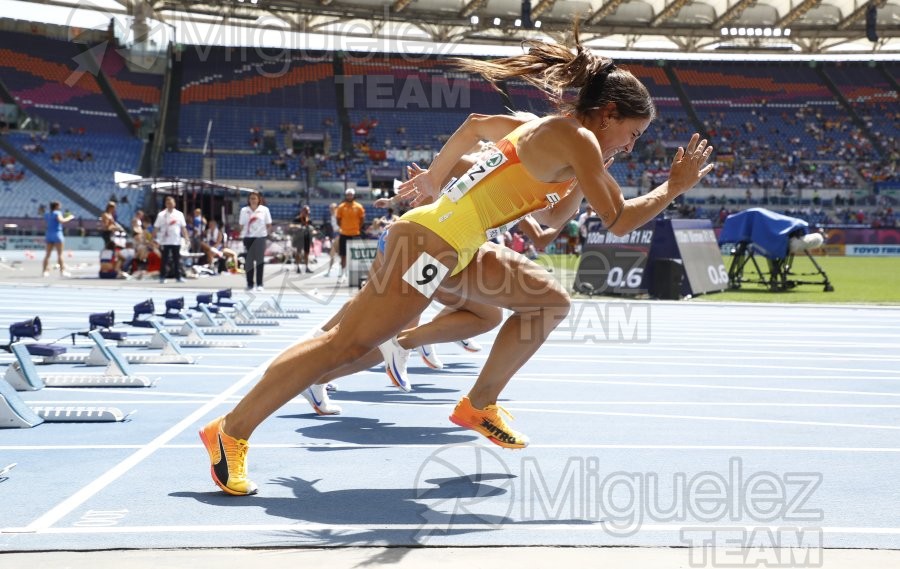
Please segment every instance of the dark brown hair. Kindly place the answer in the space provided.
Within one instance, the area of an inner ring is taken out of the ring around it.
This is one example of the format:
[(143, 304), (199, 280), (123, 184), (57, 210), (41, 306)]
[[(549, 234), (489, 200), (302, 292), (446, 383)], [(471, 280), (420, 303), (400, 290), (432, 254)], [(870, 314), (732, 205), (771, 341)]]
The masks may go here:
[[(525, 40), (522, 45), (528, 50), (525, 54), (484, 61), (458, 58), (455, 63), (463, 70), (481, 75), (493, 84), (509, 79), (516, 78), (529, 82), (547, 93), (561, 112), (584, 116), (593, 109), (614, 103), (619, 118), (655, 118), (656, 110), (648, 90), (631, 72), (617, 67), (611, 58), (594, 55), (580, 43), (577, 24), (574, 31), (575, 53), (564, 46), (536, 40)], [(568, 89), (578, 89), (578, 95), (574, 99), (565, 95)]]
[(249, 207), (250, 202), (250, 198), (254, 195), (256, 195), (259, 199), (259, 204), (257, 205), (265, 205), (265, 200), (262, 194), (255, 190), (253, 190), (248, 193), (247, 198), (247, 203)]

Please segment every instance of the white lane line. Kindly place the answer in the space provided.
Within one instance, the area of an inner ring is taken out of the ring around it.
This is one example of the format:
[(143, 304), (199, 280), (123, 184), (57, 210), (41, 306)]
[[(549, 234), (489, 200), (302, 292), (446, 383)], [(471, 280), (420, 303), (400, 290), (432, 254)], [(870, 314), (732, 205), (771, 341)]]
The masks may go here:
[(45, 513), (20, 531), (32, 532), (45, 530), (83, 504), (89, 499), (150, 456), (186, 429), (192, 426), (206, 414), (231, 397), (241, 389), (255, 380), (267, 368), (273, 357), (261, 364), (175, 425), (106, 472)]
[[(893, 377), (879, 377), (875, 378), (840, 374), (841, 375), (815, 374), (810, 375), (790, 374), (771, 374), (763, 376), (759, 374), (742, 374), (734, 372), (724, 373), (694, 373), (688, 372), (684, 373), (654, 372), (649, 373), (628, 371), (627, 377), (657, 378), (655, 379), (676, 378), (719, 379), (729, 380), (736, 379), (763, 380), (802, 380), (825, 381), (859, 380), (864, 381), (900, 380), (900, 375)], [(573, 373), (566, 372), (559, 374), (566, 377), (582, 378), (605, 377), (622, 377), (623, 373), (619, 371), (608, 372), (598, 371), (597, 372)], [(534, 379), (538, 379), (550, 374), (523, 373), (515, 376), (515, 378), (526, 377)], [(478, 373), (454, 371), (452, 377), (464, 377), (468, 376), (475, 377)], [(365, 370), (357, 373), (365, 373), (370, 371)]]
[[(501, 399), (500, 402), (506, 405), (590, 406), (685, 406), (714, 407), (718, 406), (727, 407), (776, 407), (799, 408), (876, 409), (900, 409), (900, 404), (856, 404), (834, 403), (748, 402), (671, 401), (582, 401)], [(374, 403), (379, 406), (386, 405), (393, 406), (435, 408), (435, 403), (388, 401)], [(352, 394), (346, 398), (331, 398), (343, 404), (348, 403), (356, 403), (368, 406), (374, 402), (353, 399)], [(294, 400), (297, 404), (308, 403)], [(453, 404), (447, 404), (448, 409)]]
[[(835, 373), (835, 372), (848, 373), (897, 374), (896, 369), (845, 368), (834, 366), (802, 366), (781, 364), (777, 365), (751, 364), (743, 363), (738, 366), (743, 369), (775, 370), (782, 372), (793, 370), (798, 370)], [(737, 367), (734, 363), (729, 361), (713, 362), (698, 361), (696, 358), (691, 361), (682, 362), (666, 361), (653, 362), (643, 361), (639, 362), (644, 366), (650, 367), (655, 365), (668, 367), (673, 366), (694, 368), (699, 367), (711, 368), (722, 367)], [(581, 363), (608, 363), (615, 358), (593, 357), (562, 357), (537, 354), (528, 361), (575, 362)], [(622, 363), (635, 363), (638, 358), (626, 358)], [(473, 358), (486, 360), (487, 356), (475, 355)]]
[[(529, 444), (528, 449), (545, 449), (556, 450), (565, 449), (596, 450), (709, 451), (786, 452), (865, 453), (900, 453), (900, 447), (849, 447), (827, 446), (777, 446), (755, 445), (675, 445), (653, 444), (630, 444), (568, 443), (566, 444)], [(441, 443), (386, 444), (380, 443), (366, 444), (347, 442), (299, 442), (295, 443), (253, 443), (254, 451), (265, 449), (323, 449), (367, 449), (382, 450), (387, 448), (410, 449), (428, 449), (443, 448), (448, 445)], [(0, 451), (32, 451), (36, 452), (102, 450), (121, 450), (140, 449), (143, 445), (110, 444), (112, 445), (0, 445)], [(202, 444), (168, 444), (158, 447), (163, 450), (203, 449)]]
[(590, 411), (566, 409), (555, 410), (543, 408), (524, 408), (516, 406), (509, 406), (510, 411), (521, 412), (531, 412), (551, 414), (565, 414), (620, 417), (631, 417), (701, 421), (712, 421), (769, 424), (834, 427), (879, 430), (900, 430), (900, 425), (883, 425), (827, 422), (813, 421), (785, 420), (731, 417), (684, 415), (603, 411)]
[[(44, 406), (49, 405), (127, 405), (195, 405), (200, 402), (196, 400), (183, 400), (179, 401), (165, 400), (115, 400), (97, 399), (95, 400), (33, 400), (26, 402), (30, 405), (40, 405)], [(230, 402), (236, 402), (241, 398), (237, 397), (231, 397)], [(214, 394), (209, 394), (203, 399), (206, 400)]]
[[(758, 360), (762, 357), (775, 361), (788, 360), (792, 362), (810, 360), (844, 362), (854, 361), (873, 362), (895, 362), (900, 361), (900, 355), (870, 354), (865, 353), (857, 354), (848, 354), (831, 352), (825, 353), (805, 352), (801, 353), (754, 350), (742, 350), (726, 356), (723, 352), (717, 350), (715, 355), (720, 361), (731, 362), (746, 360)], [(689, 353), (667, 354), (654, 354), (626, 355), (617, 353), (602, 356), (604, 361), (633, 361), (637, 356), (641, 361), (652, 360), (659, 360), (665, 362), (676, 360), (687, 360), (696, 361), (698, 356), (709, 358), (709, 349), (693, 351), (689, 350), (680, 350)], [(594, 359), (597, 355), (582, 355), (585, 349), (582, 344), (576, 353), (566, 354), (566, 359), (580, 360), (585, 358)], [(547, 347), (554, 352), (559, 352), (555, 344)], [(555, 353), (553, 357), (560, 357), (559, 353)], [(786, 367), (793, 367), (790, 363)]]
[[(315, 523), (263, 524), (175, 525), (111, 527), (80, 527), (50, 528), (37, 531), (42, 534), (125, 534), (176, 533), (191, 534), (195, 533), (262, 532), (281, 532), (318, 531), (339, 532), (356, 531), (365, 533), (388, 531), (426, 531), (431, 528), (438, 532), (446, 532), (447, 523), (437, 524), (420, 523), (414, 524), (393, 524), (387, 521), (382, 524), (331, 524)], [(587, 519), (580, 523), (563, 523), (536, 524), (529, 521), (523, 526), (517, 528), (517, 520), (512, 519), (501, 528), (506, 532), (595, 532), (602, 531), (603, 521)], [(831, 526), (827, 527), (807, 526), (795, 529), (830, 534), (890, 535), (900, 535), (900, 527)], [(672, 533), (698, 529), (698, 524), (641, 524), (636, 535), (655, 532)], [(754, 532), (769, 531), (771, 536), (785, 531), (785, 525), (731, 525), (725, 526), (703, 525), (701, 529), (708, 530), (718, 527), (731, 531), (741, 529)], [(482, 531), (488, 528), (496, 528), (491, 523), (478, 524), (453, 524), (452, 529), (456, 531)], [(22, 533), (26, 528), (5, 528), (1, 532)]]
[(900, 392), (876, 392), (841, 390), (825, 390), (794, 388), (783, 388), (719, 385), (679, 383), (597, 380), (571, 379), (565, 378), (553, 379), (537, 376), (516, 376), (513, 381), (545, 383), (582, 383), (589, 384), (675, 388), (709, 389), (790, 393), (841, 395), (869, 396), (886, 397), (900, 397)]

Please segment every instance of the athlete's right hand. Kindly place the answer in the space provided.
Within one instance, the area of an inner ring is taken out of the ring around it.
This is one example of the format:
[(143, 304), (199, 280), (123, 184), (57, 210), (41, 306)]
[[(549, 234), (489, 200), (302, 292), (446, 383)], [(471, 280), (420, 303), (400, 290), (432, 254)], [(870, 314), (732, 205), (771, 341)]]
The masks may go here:
[(440, 191), (440, 187), (433, 178), (429, 170), (424, 170), (415, 164), (410, 165), (410, 173), (418, 172), (408, 180), (402, 183), (398, 188), (397, 194), (402, 199), (409, 202), (411, 207), (417, 207), (429, 203), (437, 198)]

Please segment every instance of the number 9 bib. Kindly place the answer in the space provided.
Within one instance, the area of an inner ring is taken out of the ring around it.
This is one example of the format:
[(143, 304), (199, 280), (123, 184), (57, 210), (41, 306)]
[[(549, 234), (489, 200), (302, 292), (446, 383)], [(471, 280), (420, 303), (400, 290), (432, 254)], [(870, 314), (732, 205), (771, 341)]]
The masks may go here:
[(402, 278), (414, 288), (427, 298), (431, 297), (437, 289), (440, 284), (449, 272), (449, 268), (427, 253), (422, 253), (408, 270), (404, 274)]

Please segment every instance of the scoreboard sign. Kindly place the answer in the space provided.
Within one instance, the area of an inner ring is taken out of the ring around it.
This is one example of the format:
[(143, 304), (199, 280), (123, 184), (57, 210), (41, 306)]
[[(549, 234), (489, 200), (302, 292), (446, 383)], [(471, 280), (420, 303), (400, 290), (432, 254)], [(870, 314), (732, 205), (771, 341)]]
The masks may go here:
[(574, 288), (578, 293), (590, 290), (592, 294), (639, 295), (647, 292), (643, 284), (643, 276), (654, 235), (655, 222), (651, 222), (626, 235), (619, 237), (604, 229), (600, 218), (590, 218), (587, 222), (587, 235), (579, 261)]
[(612, 295), (643, 295), (662, 296), (653, 277), (654, 269), (662, 263), (677, 263), (684, 277), (680, 284), (680, 297), (726, 290), (729, 278), (710, 220), (680, 220), (661, 219), (652, 221), (624, 236), (618, 237), (603, 228), (599, 218), (591, 218), (587, 223), (587, 238), (580, 258), (574, 285), (575, 292)]
[(683, 269), (684, 279), (681, 285), (681, 296), (685, 296), (724, 291), (728, 285), (728, 275), (711, 221), (704, 219), (663, 219), (656, 222), (654, 241), (649, 255), (650, 259), (645, 275), (644, 283), (653, 295), (653, 273), (656, 267), (656, 260), (679, 260)]

